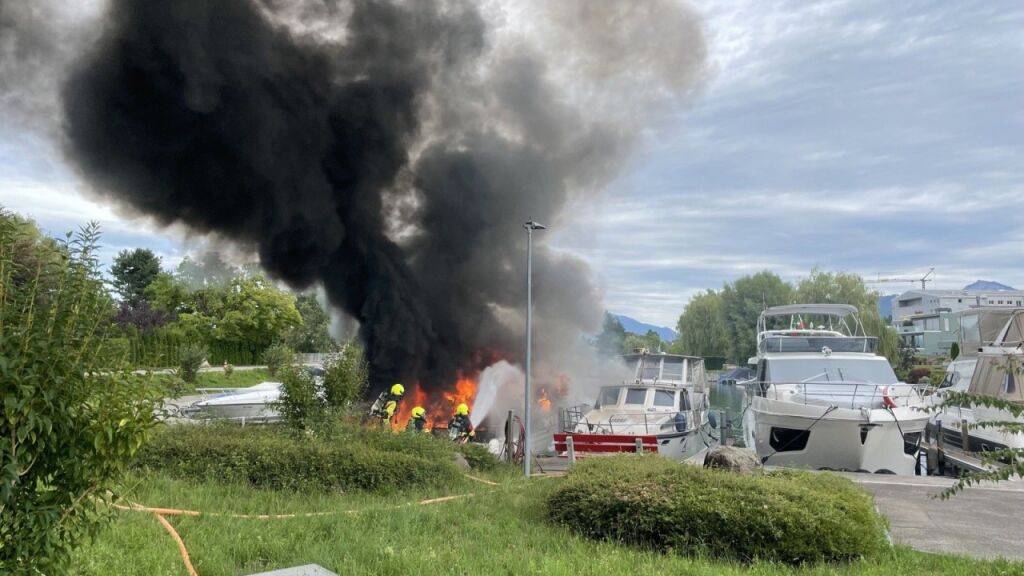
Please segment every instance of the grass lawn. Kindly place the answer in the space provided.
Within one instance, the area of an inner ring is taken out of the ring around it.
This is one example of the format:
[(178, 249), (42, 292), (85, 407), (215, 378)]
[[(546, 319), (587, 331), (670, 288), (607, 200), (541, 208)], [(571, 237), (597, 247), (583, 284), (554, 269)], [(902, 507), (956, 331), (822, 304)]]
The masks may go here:
[[(195, 393), (195, 388), (212, 388), (245, 387), (252, 386), (268, 380), (274, 380), (264, 367), (251, 370), (234, 370), (230, 377), (226, 376), (222, 371), (200, 372), (197, 376), (197, 382), (193, 385), (188, 385), (181, 391), (182, 395)], [(169, 386), (172, 380), (172, 376), (158, 373), (155, 377), (162, 383)]]
[[(741, 575), (998, 575), (1024, 574), (1024, 564), (968, 560), (960, 557), (924, 554), (900, 547), (875, 558), (844, 565), (820, 565), (798, 568), (766, 563), (744, 564), (661, 554), (605, 542), (590, 542), (544, 520), (543, 497), (560, 479), (536, 479), (528, 484), (513, 476), (490, 476), (500, 484), (494, 487), (467, 480), (446, 490), (450, 494), (472, 493), (476, 496), (425, 506), (398, 506), (441, 494), (415, 490), (388, 497), (360, 494), (303, 494), (254, 490), (247, 487), (208, 483), (192, 484), (156, 475), (127, 481), (125, 497), (148, 506), (193, 509), (209, 512), (280, 513), (362, 510), (355, 514), (276, 520), (237, 519), (211, 516), (168, 518), (182, 536), (200, 576), (234, 576), (315, 562), (339, 574), (433, 575), (462, 574), (508, 575), (521, 574), (585, 575), (590, 574)], [(124, 511), (74, 558), (73, 575), (181, 575), (186, 574), (175, 544), (151, 514)]]

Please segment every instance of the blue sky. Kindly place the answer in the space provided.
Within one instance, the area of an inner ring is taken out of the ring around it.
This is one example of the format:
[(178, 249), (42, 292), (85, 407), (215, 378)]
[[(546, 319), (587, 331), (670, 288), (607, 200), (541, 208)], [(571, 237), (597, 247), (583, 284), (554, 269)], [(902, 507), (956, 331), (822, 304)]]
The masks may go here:
[[(1024, 33), (1024, 2), (735, 2), (701, 1), (694, 4), (704, 17), (711, 69), (705, 87), (654, 131), (623, 174), (604, 192), (602, 201), (576, 204), (550, 232), (553, 244), (588, 259), (603, 284), (608, 308), (649, 322), (672, 325), (691, 294), (767, 267), (794, 281), (815, 266), (866, 275), (912, 275), (936, 267), (935, 288), (960, 287), (980, 277), (1024, 287)], [(162, 230), (84, 197), (79, 183), (44, 139), (9, 126), (0, 128), (0, 204), (33, 217), (54, 234), (92, 219), (104, 225), (107, 258), (123, 247), (150, 246), (173, 264), (198, 243), (182, 230)], [(888, 293), (910, 288), (910, 284), (878, 285)]]

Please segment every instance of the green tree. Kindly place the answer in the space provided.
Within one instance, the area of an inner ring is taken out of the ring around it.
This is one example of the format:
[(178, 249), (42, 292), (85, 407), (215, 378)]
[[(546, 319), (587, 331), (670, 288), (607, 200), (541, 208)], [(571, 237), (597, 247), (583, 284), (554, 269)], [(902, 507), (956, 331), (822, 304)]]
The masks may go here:
[(674, 352), (705, 357), (726, 357), (729, 352), (729, 345), (722, 298), (721, 294), (711, 290), (694, 295), (687, 304), (677, 323), (677, 331), (680, 335), (672, 348)]
[(302, 320), (301, 324), (293, 328), (287, 339), (289, 346), (298, 352), (307, 352), (311, 353), (328, 351), (333, 348), (335, 344), (329, 333), (330, 317), (313, 294), (306, 294), (298, 297), (295, 304)]
[(280, 396), (276, 406), (283, 422), (290, 428), (297, 430), (303, 430), (320, 421), (324, 411), (324, 405), (317, 393), (317, 386), (314, 377), (306, 370), (298, 366), (287, 366), (280, 371), (279, 376), (282, 384)]
[(595, 346), (600, 354), (606, 356), (614, 356), (622, 353), (626, 336), (625, 330), (618, 318), (607, 312), (606, 311), (603, 324), (603, 329), (596, 339)]
[(631, 333), (627, 334), (624, 340), (622, 352), (627, 354), (632, 353), (639, 349), (646, 349), (653, 353), (661, 351), (662, 347), (662, 343), (659, 335), (652, 330), (648, 330), (644, 335), (640, 335)]
[(144, 292), (145, 298), (154, 309), (162, 311), (170, 317), (175, 318), (181, 313), (194, 311), (194, 302), (186, 285), (167, 273), (159, 273), (146, 288)]
[(340, 353), (332, 355), (325, 363), (324, 367), (325, 371), (323, 383), (324, 399), (327, 405), (332, 408), (342, 410), (349, 408), (352, 404), (360, 399), (367, 387), (369, 379), (369, 369), (362, 346), (357, 341), (353, 340), (346, 344)]
[(283, 343), (275, 343), (265, 349), (262, 354), (261, 359), (267, 367), (268, 373), (272, 376), (277, 376), (279, 372), (283, 372), (286, 368), (295, 364), (296, 358), (294, 351)]
[(216, 296), (218, 301), (210, 307), (209, 316), (216, 319), (211, 334), (215, 340), (230, 342), (246, 342), (262, 348), (284, 337), (292, 328), (301, 325), (302, 319), (295, 305), (295, 296), (289, 292), (278, 288), (261, 275), (257, 277), (237, 277), (231, 280), (225, 290), (215, 292), (210, 296)]
[(808, 277), (801, 279), (797, 285), (795, 297), (798, 303), (829, 303), (848, 304), (858, 307), (859, 317), (867, 335), (876, 337), (878, 341), (878, 353), (885, 356), (895, 367), (900, 359), (900, 340), (897, 332), (882, 319), (877, 310), (878, 293), (868, 289), (860, 275), (844, 272), (828, 273), (814, 267)]
[(723, 287), (721, 293), (725, 329), (729, 344), (727, 358), (739, 364), (745, 364), (756, 352), (756, 328), (757, 320), (763, 310), (767, 307), (791, 303), (793, 298), (793, 288), (778, 276), (772, 272), (766, 270), (752, 275), (745, 276)]
[(51, 574), (65, 571), (71, 549), (101, 524), (113, 489), (154, 422), (159, 402), (151, 381), (124, 369), (123, 349), (109, 347), (113, 333), (114, 304), (104, 285), (95, 254), (99, 233), (93, 224), (56, 246), (35, 231), (26, 232), (25, 221), (0, 212), (0, 385), (3, 402), (0, 426), (0, 572), (6, 574)]
[(175, 272), (175, 277), (191, 290), (197, 290), (208, 288), (224, 287), (238, 276), (244, 275), (242, 270), (225, 261), (218, 251), (206, 251), (197, 259), (186, 256), (179, 264)]
[(139, 304), (144, 298), (146, 288), (153, 282), (161, 271), (161, 261), (151, 249), (137, 248), (133, 250), (121, 250), (115, 258), (111, 267), (114, 288), (124, 302), (131, 306)]

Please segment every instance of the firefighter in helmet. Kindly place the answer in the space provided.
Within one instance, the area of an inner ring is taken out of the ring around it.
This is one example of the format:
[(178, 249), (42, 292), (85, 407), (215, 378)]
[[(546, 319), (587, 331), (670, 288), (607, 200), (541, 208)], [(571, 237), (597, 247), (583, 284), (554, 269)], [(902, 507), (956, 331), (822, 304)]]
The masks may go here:
[(476, 434), (470, 419), (468, 405), (464, 403), (460, 403), (456, 408), (453, 418), (449, 421), (449, 434), (452, 440), (462, 443), (466, 442)]
[(401, 383), (396, 383), (391, 386), (389, 390), (382, 392), (371, 408), (371, 416), (379, 420), (381, 424), (387, 426), (398, 411), (398, 406), (404, 395), (404, 387)]
[(421, 433), (426, 431), (426, 426), (427, 422), (425, 409), (420, 406), (415, 406), (410, 413), (410, 418), (407, 424), (406, 429), (407, 432)]

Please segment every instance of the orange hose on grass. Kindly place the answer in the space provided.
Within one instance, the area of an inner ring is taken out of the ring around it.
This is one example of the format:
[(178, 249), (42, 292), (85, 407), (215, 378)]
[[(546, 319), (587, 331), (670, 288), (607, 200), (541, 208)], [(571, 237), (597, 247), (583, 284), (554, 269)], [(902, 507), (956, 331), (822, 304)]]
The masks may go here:
[(199, 576), (191, 562), (189, 554), (184, 542), (178, 533), (165, 517), (157, 513), (153, 513), (156, 518), (176, 542), (184, 564), (189, 576)]
[(119, 504), (112, 505), (117, 509), (127, 511), (133, 511), (149, 513), (160, 516), (194, 516), (226, 517), (237, 519), (256, 519), (260, 520), (287, 519), (309, 517), (318, 517), (339, 514), (357, 514), (364, 511), (379, 510), (391, 510), (416, 505), (422, 506), (452, 501), (453, 500), (475, 496), (478, 493), (467, 493), (426, 499), (419, 501), (377, 508), (357, 509), (333, 511), (281, 514), (246, 514), (211, 512), (203, 512), (194, 510), (167, 508), (149, 507), (134, 503), (127, 506)]

